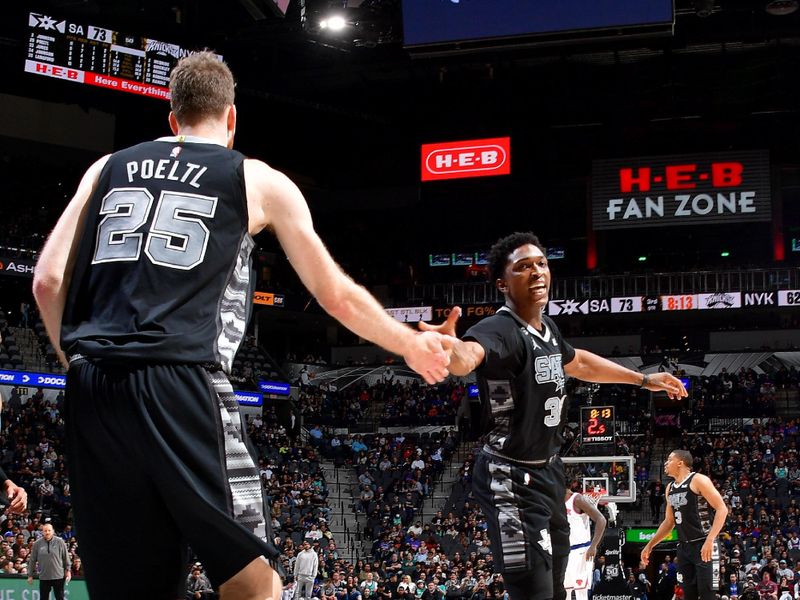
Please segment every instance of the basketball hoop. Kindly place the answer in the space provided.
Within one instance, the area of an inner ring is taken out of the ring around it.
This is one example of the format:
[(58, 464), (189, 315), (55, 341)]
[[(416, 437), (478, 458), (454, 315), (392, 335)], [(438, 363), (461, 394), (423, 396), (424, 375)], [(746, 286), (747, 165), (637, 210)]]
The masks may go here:
[(594, 506), (597, 507), (598, 505), (605, 506), (609, 516), (608, 520), (612, 523), (616, 523), (616, 518), (618, 514), (618, 508), (615, 502), (611, 502), (607, 500), (608, 495), (605, 489), (598, 486), (591, 490), (587, 490), (581, 494)]
[(606, 490), (600, 487), (596, 487), (595, 489), (591, 490), (586, 490), (581, 494), (595, 507), (602, 503), (605, 504), (603, 498), (608, 496)]

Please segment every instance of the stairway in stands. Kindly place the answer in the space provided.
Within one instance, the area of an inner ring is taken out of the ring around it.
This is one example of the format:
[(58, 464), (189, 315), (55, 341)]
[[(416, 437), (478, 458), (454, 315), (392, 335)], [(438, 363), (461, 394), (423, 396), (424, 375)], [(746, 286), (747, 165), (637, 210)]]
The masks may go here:
[(36, 335), (31, 329), (24, 327), (9, 327), (9, 332), (12, 334), (21, 355), (24, 369), (27, 370), (40, 372), (45, 370), (45, 362), (40, 349)]

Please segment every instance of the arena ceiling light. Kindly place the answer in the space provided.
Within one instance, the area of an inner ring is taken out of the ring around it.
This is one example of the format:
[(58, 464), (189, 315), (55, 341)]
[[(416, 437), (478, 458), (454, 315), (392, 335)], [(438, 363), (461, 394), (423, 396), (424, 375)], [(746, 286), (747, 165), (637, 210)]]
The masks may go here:
[(333, 15), (321, 20), (320, 23), (320, 29), (336, 32), (343, 30), (346, 26), (347, 22), (343, 16), (336, 14), (338, 15)]
[(766, 3), (765, 7), (765, 11), (769, 14), (776, 16), (782, 16), (791, 14), (797, 11), (800, 6), (799, 0), (771, 0)]

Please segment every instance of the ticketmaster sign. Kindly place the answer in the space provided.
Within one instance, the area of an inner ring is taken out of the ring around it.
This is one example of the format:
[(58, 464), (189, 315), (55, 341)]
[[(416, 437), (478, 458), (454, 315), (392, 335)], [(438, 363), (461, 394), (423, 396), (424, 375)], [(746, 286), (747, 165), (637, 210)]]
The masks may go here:
[(594, 161), (592, 169), (592, 209), (593, 229), (597, 230), (676, 225), (771, 221), (769, 157), (767, 151), (738, 151), (709, 154), (678, 155)]

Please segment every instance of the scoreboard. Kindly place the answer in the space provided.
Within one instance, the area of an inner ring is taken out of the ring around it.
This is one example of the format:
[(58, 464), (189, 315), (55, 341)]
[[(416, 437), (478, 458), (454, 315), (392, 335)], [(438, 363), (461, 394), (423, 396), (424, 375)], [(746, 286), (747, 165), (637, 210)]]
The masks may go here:
[(581, 407), (581, 436), (583, 444), (588, 444), (613, 443), (615, 434), (615, 419), (614, 406), (589, 406), (587, 407)]
[(715, 310), (726, 309), (800, 307), (800, 290), (779, 290), (781, 291), (756, 292), (720, 291), (711, 293), (647, 296), (590, 298), (592, 299), (575, 298), (557, 299), (550, 300), (547, 306), (547, 313), (552, 316), (585, 315), (605, 313), (618, 314), (664, 311)]
[(169, 74), (179, 59), (192, 52), (181, 46), (135, 35), (123, 33), (86, 23), (63, 20), (44, 14), (31, 12), (28, 17), (28, 41), (25, 71), (29, 73), (151, 97), (169, 100)]

